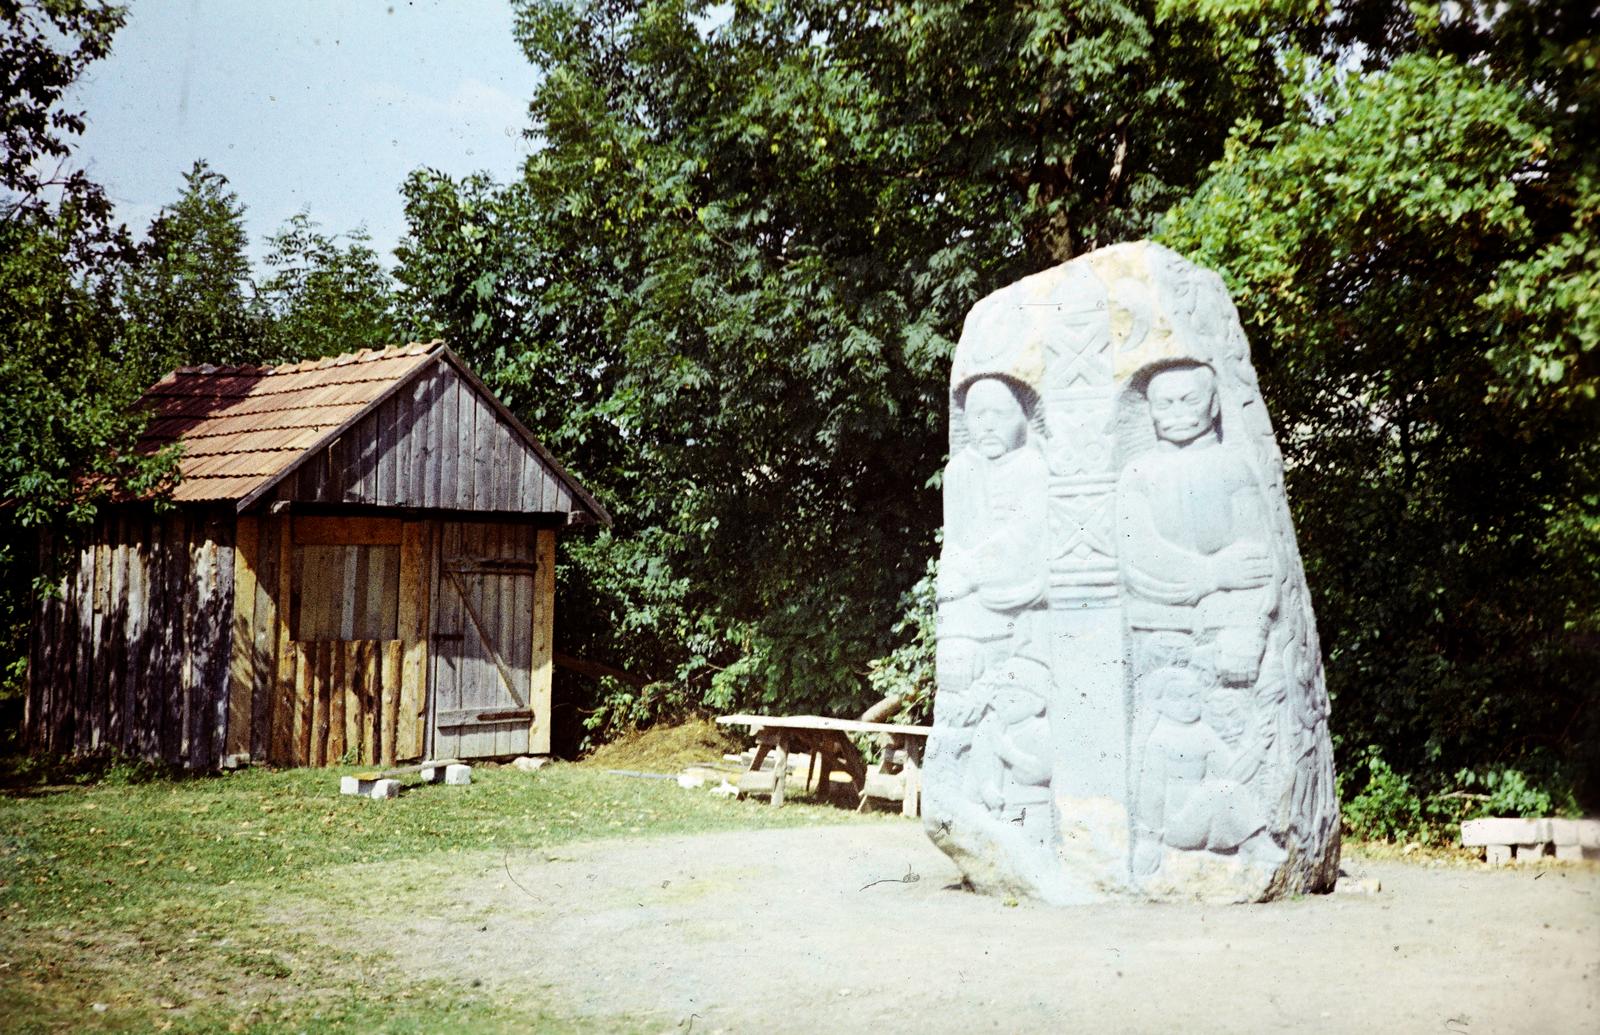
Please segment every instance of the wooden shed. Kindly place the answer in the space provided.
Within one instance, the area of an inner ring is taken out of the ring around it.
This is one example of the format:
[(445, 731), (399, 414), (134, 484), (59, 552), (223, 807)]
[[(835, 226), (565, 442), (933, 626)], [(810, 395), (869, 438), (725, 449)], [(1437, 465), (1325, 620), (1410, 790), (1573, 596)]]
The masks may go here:
[(114, 503), (68, 559), (59, 594), (41, 595), (35, 607), (24, 722), (26, 742), (39, 749), (81, 754), (106, 749), (201, 769), (263, 761), (285, 765), (390, 762), (426, 757), (492, 758), (550, 751), (555, 536), (564, 526), (611, 523), (607, 513), (447, 347), (430, 343), (275, 367), (180, 368), (147, 391), (142, 402), (153, 414), (142, 447), (182, 443), (181, 477), (165, 510), (146, 502)]

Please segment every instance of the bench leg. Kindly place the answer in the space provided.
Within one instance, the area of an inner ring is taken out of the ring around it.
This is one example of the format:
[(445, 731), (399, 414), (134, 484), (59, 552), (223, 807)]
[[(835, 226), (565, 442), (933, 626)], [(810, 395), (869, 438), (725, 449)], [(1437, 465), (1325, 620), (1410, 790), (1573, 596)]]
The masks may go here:
[(772, 807), (779, 807), (783, 804), (788, 766), (788, 738), (780, 735), (775, 751), (775, 762), (774, 783), (771, 798)]

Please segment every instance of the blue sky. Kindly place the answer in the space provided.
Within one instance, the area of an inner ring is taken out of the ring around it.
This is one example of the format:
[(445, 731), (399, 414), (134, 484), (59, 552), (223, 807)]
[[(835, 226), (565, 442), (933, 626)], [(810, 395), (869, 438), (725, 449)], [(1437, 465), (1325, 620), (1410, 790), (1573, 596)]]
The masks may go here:
[(78, 145), (77, 160), (115, 199), (121, 218), (139, 233), (161, 206), (177, 198), (185, 172), (198, 157), (226, 176), (245, 206), (254, 259), (264, 255), (263, 238), (302, 208), (332, 233), (365, 225), (385, 259), (405, 229), (399, 187), (409, 170), (426, 165), (456, 175), (482, 170), (503, 181), (515, 174), (529, 146), (521, 136), (537, 75), (511, 36), (512, 15), (505, 0), (135, 0), (108, 59), (90, 68), (72, 101), (87, 112), (88, 128)]

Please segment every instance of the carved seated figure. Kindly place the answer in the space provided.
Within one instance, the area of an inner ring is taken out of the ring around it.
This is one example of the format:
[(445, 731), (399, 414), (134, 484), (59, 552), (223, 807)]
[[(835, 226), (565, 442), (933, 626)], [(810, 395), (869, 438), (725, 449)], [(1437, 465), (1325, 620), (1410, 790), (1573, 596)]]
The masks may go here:
[(1046, 563), (1048, 469), (1045, 459), (1028, 440), (1028, 422), (1036, 399), (1026, 387), (1001, 376), (977, 377), (957, 395), (970, 444), (951, 459), (945, 474), (945, 539), (938, 581), (940, 708), (963, 710), (954, 698), (964, 695), (987, 668), (1014, 654), (1022, 643), (1034, 638), (1033, 617), (1043, 608), (1048, 576)]
[(1053, 829), (1050, 795), (1051, 770), (1049, 728), (1045, 713), (1050, 677), (1048, 669), (1034, 658), (1016, 657), (986, 673), (972, 691), (988, 702), (972, 734), (971, 755), (964, 779), (968, 796), (986, 809), (995, 820), (1017, 826), (1032, 840), (1047, 844)]
[(1249, 686), (1258, 676), (1270, 624), (1277, 609), (1277, 588), (1283, 566), (1274, 554), (1261, 485), (1243, 449), (1224, 443), (1214, 371), (1202, 363), (1182, 363), (1158, 371), (1147, 381), (1146, 398), (1157, 441), (1156, 448), (1135, 458), (1122, 472), (1118, 486), (1118, 525), (1129, 622), (1136, 636), (1162, 631), (1182, 633), (1207, 656), (1224, 683)]
[(1222, 853), (1237, 851), (1244, 858), (1276, 866), (1286, 854), (1267, 834), (1265, 810), (1252, 791), (1238, 780), (1246, 761), (1202, 719), (1202, 699), (1208, 687), (1196, 669), (1165, 667), (1141, 679), (1136, 692), (1153, 699), (1159, 712), (1140, 756), (1136, 777), (1134, 870), (1137, 876), (1146, 877), (1160, 868), (1163, 846), (1184, 850), (1203, 850)]

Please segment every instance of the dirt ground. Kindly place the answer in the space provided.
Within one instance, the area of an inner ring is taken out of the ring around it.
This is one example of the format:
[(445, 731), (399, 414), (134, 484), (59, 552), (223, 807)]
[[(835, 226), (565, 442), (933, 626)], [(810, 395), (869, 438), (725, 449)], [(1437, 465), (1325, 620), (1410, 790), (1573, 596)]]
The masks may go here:
[(365, 867), (345, 907), (312, 922), (331, 945), (392, 953), (393, 964), (418, 977), (455, 980), (509, 1004), (552, 1006), (597, 1032), (632, 1026), (663, 1032), (1064, 1032), (1087, 1028), (1107, 1032), (1600, 1032), (1600, 871), (1593, 866), (1495, 870), (1347, 860), (1348, 881), (1381, 881), (1378, 893), (1318, 896), (1260, 906), (1112, 904), (1062, 909), (983, 898), (955, 889), (956, 871), (913, 822), (894, 817), (877, 822), (578, 844), (552, 853), (513, 850), (449, 858), (431, 872)]

